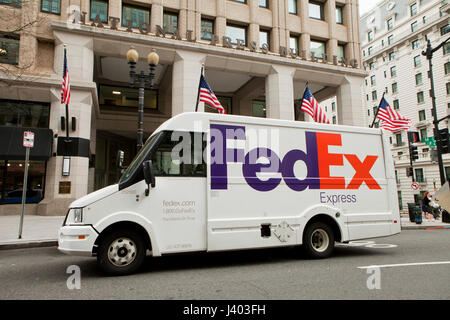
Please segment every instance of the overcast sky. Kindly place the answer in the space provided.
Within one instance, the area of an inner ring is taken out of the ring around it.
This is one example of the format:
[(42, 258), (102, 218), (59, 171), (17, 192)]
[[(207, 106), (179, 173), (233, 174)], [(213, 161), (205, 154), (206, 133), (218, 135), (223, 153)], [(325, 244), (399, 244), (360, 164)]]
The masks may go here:
[(381, 0), (359, 0), (359, 6), (360, 16), (367, 12), (376, 6), (380, 1)]

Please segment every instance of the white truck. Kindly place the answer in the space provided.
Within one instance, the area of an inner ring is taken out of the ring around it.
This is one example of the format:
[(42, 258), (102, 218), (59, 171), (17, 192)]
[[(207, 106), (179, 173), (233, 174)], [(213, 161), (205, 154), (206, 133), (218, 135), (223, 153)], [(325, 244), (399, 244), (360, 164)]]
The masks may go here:
[(218, 251), (291, 246), (301, 246), (312, 258), (325, 258), (330, 256), (336, 242), (389, 236), (400, 232), (400, 218), (393, 162), (389, 146), (382, 130), (356, 127), (205, 113), (183, 113), (166, 121), (149, 137), (143, 147), (125, 170), (118, 183), (86, 195), (72, 203), (58, 237), (60, 251), (69, 254), (96, 256), (99, 267), (107, 274), (120, 275), (135, 272), (142, 264), (148, 252), (154, 257), (174, 253), (204, 251)]

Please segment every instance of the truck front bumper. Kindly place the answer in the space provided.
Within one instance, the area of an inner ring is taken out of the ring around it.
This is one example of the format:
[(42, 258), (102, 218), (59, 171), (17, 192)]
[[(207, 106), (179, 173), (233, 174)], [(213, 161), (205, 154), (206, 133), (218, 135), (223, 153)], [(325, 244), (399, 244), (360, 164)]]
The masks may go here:
[(75, 226), (71, 225), (72, 226), (64, 226), (60, 228), (58, 235), (58, 250), (66, 254), (75, 255), (91, 256), (93, 249), (96, 238), (97, 240), (98, 234), (92, 226), (88, 225)]

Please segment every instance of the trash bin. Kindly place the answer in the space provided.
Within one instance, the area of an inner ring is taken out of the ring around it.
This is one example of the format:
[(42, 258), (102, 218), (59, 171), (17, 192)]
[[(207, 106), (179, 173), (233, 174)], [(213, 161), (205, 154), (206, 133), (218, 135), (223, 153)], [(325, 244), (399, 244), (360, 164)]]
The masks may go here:
[(443, 210), (442, 213), (442, 222), (446, 223), (450, 223), (450, 215), (448, 211), (447, 210)]
[(422, 224), (422, 211), (420, 207), (418, 206), (414, 206), (413, 209), (415, 217), (415, 223), (418, 224)]
[(415, 203), (407, 203), (408, 207), (408, 210), (410, 222), (415, 222), (416, 220), (416, 214), (415, 210), (417, 210), (417, 208), (420, 212), (420, 207)]

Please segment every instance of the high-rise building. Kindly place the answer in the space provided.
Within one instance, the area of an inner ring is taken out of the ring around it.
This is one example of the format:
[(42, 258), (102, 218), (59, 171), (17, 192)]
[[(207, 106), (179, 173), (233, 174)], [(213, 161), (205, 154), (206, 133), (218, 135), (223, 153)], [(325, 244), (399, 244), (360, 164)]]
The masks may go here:
[[(408, 138), (406, 130), (394, 132), (386, 131), (390, 143), (395, 165), (399, 201), (401, 209), (407, 209), (407, 203), (412, 203), (422, 198), (425, 191), (435, 192), (441, 185), (438, 163), (435, 158), (432, 143), (426, 144), (426, 137), (433, 137), (433, 128), (432, 101), (430, 95), (430, 80), (428, 76), (429, 67), (428, 60), (421, 53), (426, 48), (427, 40), (431, 41), (432, 46), (436, 47), (450, 36), (449, 19), (450, 2), (446, 1), (430, 0), (388, 0), (379, 2), (374, 9), (360, 17), (360, 32), (363, 67), (368, 73), (364, 83), (363, 98), (365, 107), (366, 125), (371, 125), (383, 94), (390, 105), (402, 115), (412, 120), (413, 125), (410, 130), (419, 132), (420, 143), (416, 143), (420, 158), (413, 162), (414, 179), (420, 187), (412, 186), (412, 178), (407, 175), (410, 165)], [(443, 118), (449, 114), (450, 106), (450, 42), (434, 53), (433, 62), (434, 82), (438, 119)], [(446, 174), (450, 176), (450, 155), (446, 153), (443, 157)], [(448, 128), (449, 119), (440, 122), (440, 128)]]

